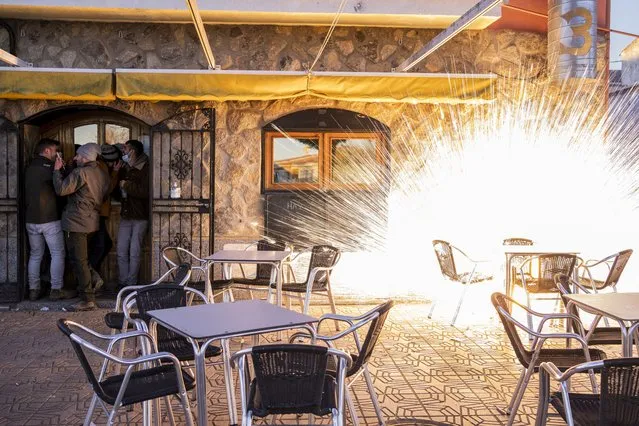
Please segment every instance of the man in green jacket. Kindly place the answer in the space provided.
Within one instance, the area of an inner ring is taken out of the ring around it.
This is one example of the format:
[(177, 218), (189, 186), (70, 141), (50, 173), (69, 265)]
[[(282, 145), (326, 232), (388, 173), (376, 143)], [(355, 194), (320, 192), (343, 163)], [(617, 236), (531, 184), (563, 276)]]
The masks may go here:
[(99, 145), (95, 143), (89, 143), (79, 147), (74, 158), (78, 166), (63, 180), (61, 172), (64, 163), (59, 157), (54, 165), (53, 182), (56, 193), (60, 196), (68, 196), (67, 203), (62, 214), (62, 228), (65, 232), (65, 237), (68, 251), (81, 295), (84, 300), (73, 306), (73, 310), (93, 310), (97, 308), (95, 301), (95, 290), (92, 285), (90, 268), (88, 260), (88, 237), (99, 229), (99, 210), (108, 193), (109, 185), (109, 176), (96, 163), (97, 156), (101, 153)]

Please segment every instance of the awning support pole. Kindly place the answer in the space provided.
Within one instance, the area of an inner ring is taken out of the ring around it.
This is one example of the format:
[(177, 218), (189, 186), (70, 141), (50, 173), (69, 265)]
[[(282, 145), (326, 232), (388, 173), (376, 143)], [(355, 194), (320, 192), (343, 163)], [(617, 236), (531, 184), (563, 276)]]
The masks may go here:
[[(415, 66), (455, 36), (466, 28), (477, 19), (501, 2), (501, 0), (481, 0), (443, 31), (438, 34), (418, 52), (414, 54), (399, 65), (394, 71), (406, 72)], [(502, 0), (507, 3), (509, 0)]]
[(187, 5), (189, 9), (199, 40), (204, 52), (205, 57), (208, 63), (208, 69), (216, 69), (216, 65), (214, 57), (201, 16), (199, 10), (197, 3), (197, 0), (186, 0)]
[(0, 60), (10, 65), (21, 67), (33, 67), (33, 64), (25, 61), (10, 53), (0, 48)]

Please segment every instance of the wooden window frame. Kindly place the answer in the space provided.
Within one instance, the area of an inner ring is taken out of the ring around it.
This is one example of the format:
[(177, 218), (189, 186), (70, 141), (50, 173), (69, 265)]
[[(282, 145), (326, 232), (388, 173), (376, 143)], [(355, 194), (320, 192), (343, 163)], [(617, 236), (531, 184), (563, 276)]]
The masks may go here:
[[(376, 148), (376, 161), (384, 168), (387, 164), (387, 141), (383, 134), (376, 132), (292, 132), (284, 134), (276, 131), (265, 132), (264, 145), (264, 191), (299, 190), (370, 190), (372, 185), (363, 183), (342, 184), (332, 183), (331, 152), (331, 147), (333, 139), (365, 138), (374, 140)], [(318, 170), (318, 183), (274, 183), (273, 139), (277, 137), (285, 137), (287, 136), (294, 138), (318, 138), (318, 155), (319, 159)]]

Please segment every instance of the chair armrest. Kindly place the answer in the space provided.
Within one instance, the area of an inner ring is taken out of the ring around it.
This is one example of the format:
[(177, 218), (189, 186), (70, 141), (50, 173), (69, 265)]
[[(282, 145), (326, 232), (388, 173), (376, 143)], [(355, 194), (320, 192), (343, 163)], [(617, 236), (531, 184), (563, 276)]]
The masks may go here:
[(559, 382), (564, 382), (571, 378), (575, 374), (584, 372), (590, 370), (597, 370), (602, 368), (604, 364), (603, 360), (596, 361), (592, 361), (579, 364), (568, 369), (563, 373), (556, 367), (554, 363), (550, 362), (544, 362), (540, 364), (540, 368), (544, 369), (548, 373), (549, 377)]
[[(345, 330), (332, 335), (327, 336), (323, 335), (316, 335), (316, 340), (321, 340), (327, 342), (331, 342), (339, 339), (351, 333), (355, 333), (358, 329), (366, 325), (371, 321), (379, 316), (379, 312), (376, 312), (368, 318), (367, 318), (355, 324), (351, 324), (349, 328)], [(317, 327), (319, 330), (319, 321)], [(330, 318), (328, 318), (322, 318), (326, 320)], [(344, 322), (350, 322), (349, 320)], [(322, 321), (322, 319), (319, 320)]]
[(474, 259), (472, 258), (463, 251), (457, 247), (451, 244), (451, 248), (455, 250), (465, 257), (466, 259), (472, 263), (478, 264), (479, 263), (489, 263), (493, 262), (491, 260), (481, 259)]
[(550, 314), (547, 314), (542, 317), (538, 326), (537, 331), (541, 333), (543, 329), (544, 324), (549, 320), (556, 319), (571, 319), (573, 322), (578, 324), (581, 328), (581, 331), (585, 329), (582, 322), (580, 318), (573, 314), (567, 313), (554, 313)]
[(133, 338), (144, 338), (150, 345), (153, 351), (157, 351), (156, 345), (154, 340), (152, 336), (146, 330), (142, 330), (138, 329), (139, 330), (124, 333), (120, 333), (112, 336), (113, 337), (107, 348), (107, 352), (110, 353), (117, 342), (128, 339)]
[(588, 346), (585, 338), (578, 334), (565, 332), (551, 333), (543, 333), (529, 328), (517, 320), (505, 310), (501, 307), (496, 308), (501, 315), (502, 315), (509, 321), (517, 327), (536, 338), (533, 342), (533, 347), (537, 345), (539, 340), (539, 344), (543, 345), (544, 341), (548, 339), (554, 339), (559, 338), (566, 339), (570, 338), (579, 341), (587, 351)]

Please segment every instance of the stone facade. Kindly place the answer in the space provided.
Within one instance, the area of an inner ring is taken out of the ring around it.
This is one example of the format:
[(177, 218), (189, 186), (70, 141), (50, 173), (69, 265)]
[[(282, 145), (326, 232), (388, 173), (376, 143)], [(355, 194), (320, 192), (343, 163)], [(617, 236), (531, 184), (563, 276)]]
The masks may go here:
[[(308, 97), (289, 100), (212, 103), (136, 102), (113, 101), (96, 103), (129, 113), (151, 126), (180, 111), (204, 106), (216, 109), (215, 144), (215, 237), (218, 244), (253, 239), (260, 234), (263, 221), (263, 196), (261, 192), (262, 127), (273, 120), (298, 110), (322, 107), (347, 109), (373, 117), (390, 127), (394, 139), (409, 131), (427, 131), (429, 116), (441, 121), (448, 114), (470, 114), (481, 106), (464, 105), (408, 104), (341, 102)], [(116, 68), (160, 68), (203, 69), (206, 63), (192, 25), (133, 24), (27, 21), (7, 21), (15, 30), (18, 43), (17, 55), (37, 67)], [(496, 87), (498, 102), (524, 79), (536, 84), (546, 83), (546, 35), (505, 30), (495, 31), (464, 31), (412, 70), (418, 72), (496, 73), (499, 77)], [(224, 26), (207, 26), (209, 39), (218, 64), (224, 69), (275, 70), (303, 70), (308, 68), (318, 52), (327, 31), (324, 27)], [(436, 34), (437, 30), (337, 27), (314, 70), (388, 72), (420, 48)], [(47, 101), (10, 101), (0, 99), (0, 115), (15, 123), (53, 107), (78, 103)], [(604, 49), (606, 40), (602, 38), (600, 42)]]

